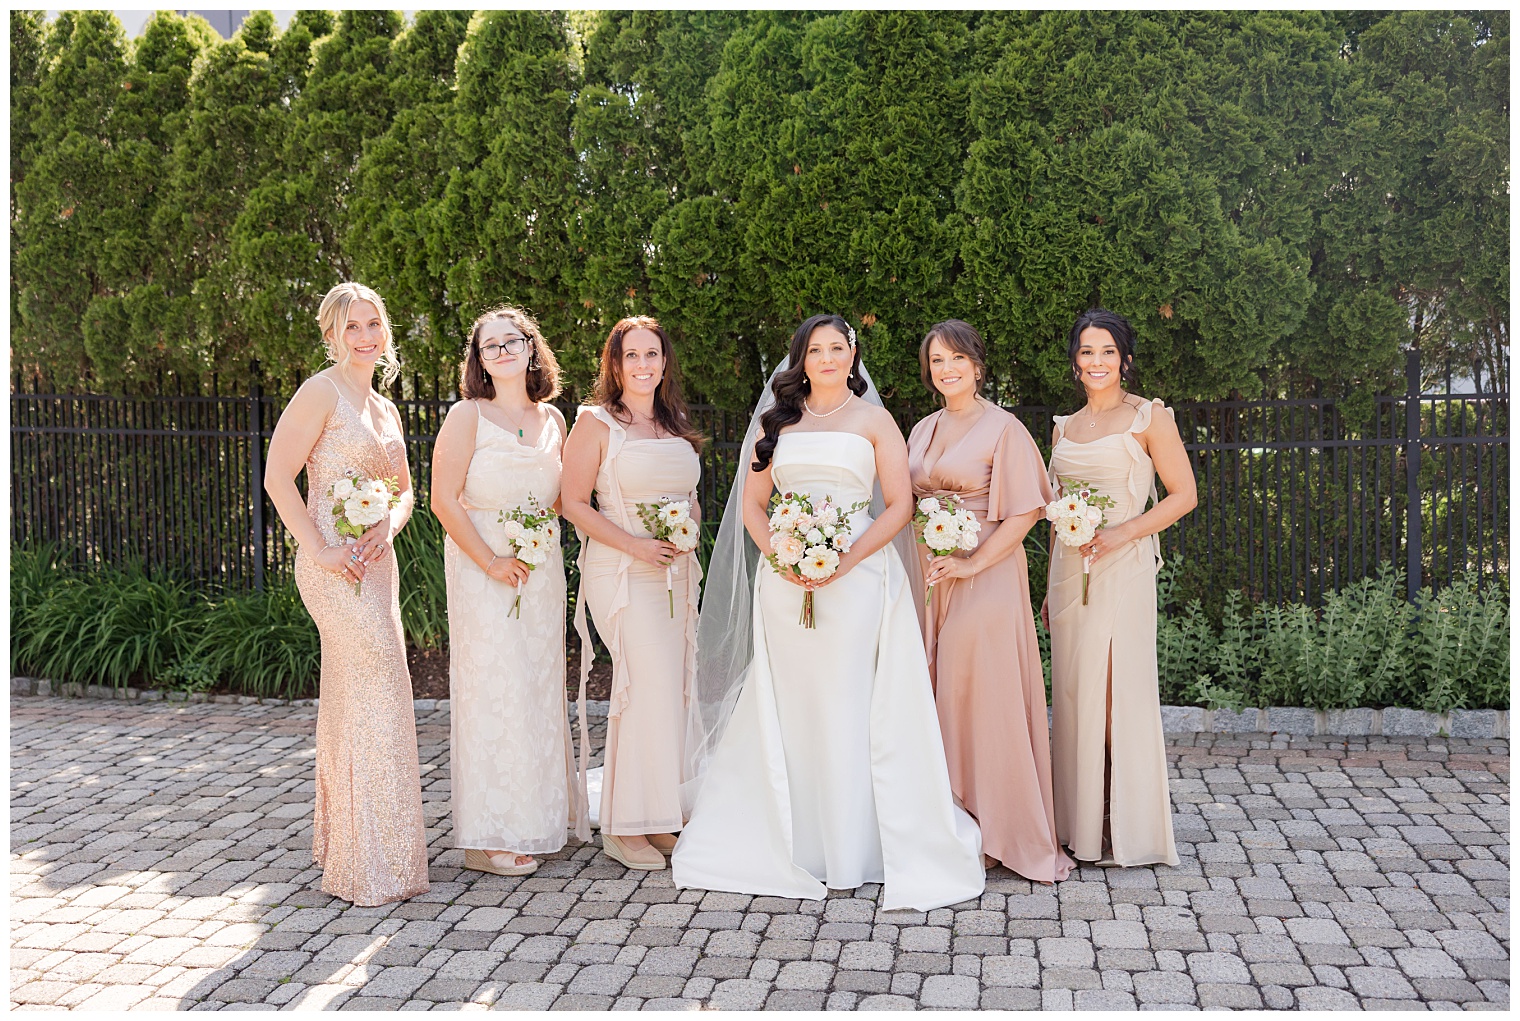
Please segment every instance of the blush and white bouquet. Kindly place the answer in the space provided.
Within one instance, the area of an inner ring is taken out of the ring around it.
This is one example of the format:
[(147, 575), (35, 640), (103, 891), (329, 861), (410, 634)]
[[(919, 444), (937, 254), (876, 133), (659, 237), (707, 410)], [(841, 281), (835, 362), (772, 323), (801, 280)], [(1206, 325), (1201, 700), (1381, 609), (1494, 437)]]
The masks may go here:
[[(696, 549), (700, 538), (699, 526), (691, 518), (689, 501), (662, 498), (659, 502), (637, 504), (636, 508), (641, 520), (654, 538), (669, 542), (683, 554)], [(670, 615), (673, 619), (673, 583), (671, 567), (667, 564), (666, 571), (667, 593)]]
[[(974, 550), (978, 545), (981, 526), (974, 513), (961, 507), (961, 497), (953, 493), (940, 496), (925, 496), (917, 502), (912, 523), (917, 539), (936, 555), (946, 555), (958, 550)], [(933, 584), (926, 586), (925, 601), (926, 607), (932, 598)]]
[[(1046, 518), (1053, 523), (1057, 539), (1064, 545), (1074, 548), (1080, 547), (1092, 539), (1097, 529), (1103, 526), (1106, 520), (1104, 510), (1117, 504), (1113, 499), (1100, 493), (1089, 483), (1073, 479), (1062, 479), (1060, 488), (1061, 496), (1046, 506)], [(1088, 605), (1088, 589), (1092, 556), (1083, 556), (1082, 605)]]
[[(354, 544), (372, 527), (383, 519), (399, 502), (400, 489), (398, 477), (370, 479), (361, 475), (351, 468), (331, 486), (329, 494), (336, 532), (347, 538), (349, 546)], [(355, 582), (355, 595), (362, 595), (362, 580)]]
[[(530, 572), (548, 561), (549, 557), (557, 554), (560, 535), (560, 528), (557, 515), (543, 508), (531, 494), (525, 504), (510, 510), (504, 510), (499, 513), (499, 520), (507, 537), (515, 547), (513, 556), (525, 565)], [(520, 619), (521, 586), (509, 613)]]
[[(772, 494), (769, 523), (771, 552), (765, 556), (777, 573), (788, 573), (813, 581), (823, 581), (838, 571), (840, 555), (851, 549), (848, 518), (869, 506), (869, 500), (842, 507), (826, 498), (815, 504), (808, 492), (789, 492)], [(808, 590), (804, 594), (800, 623), (805, 629), (815, 628), (814, 591)]]

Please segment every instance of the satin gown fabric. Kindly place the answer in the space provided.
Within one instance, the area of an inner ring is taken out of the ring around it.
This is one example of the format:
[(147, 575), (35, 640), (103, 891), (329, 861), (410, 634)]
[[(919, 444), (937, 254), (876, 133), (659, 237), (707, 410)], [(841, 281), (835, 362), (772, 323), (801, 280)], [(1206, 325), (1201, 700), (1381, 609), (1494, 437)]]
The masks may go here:
[[(1156, 650), (1156, 573), (1160, 558), (1158, 536), (1136, 539), (1092, 563), (1087, 606), (1082, 604), (1082, 556), (1077, 549), (1052, 542), (1048, 602), (1052, 642), (1053, 759), (1057, 833), (1078, 860), (1133, 865), (1178, 862), (1173, 833), (1164, 737), (1160, 713)], [(1156, 410), (1171, 413), (1159, 399), (1139, 406), (1128, 431), (1080, 443), (1067, 434), (1068, 417), (1056, 417), (1056, 440), (1050, 460), (1050, 483), (1058, 489), (1062, 478), (1087, 482), (1117, 503), (1105, 511), (1107, 528), (1140, 515), (1156, 494), (1154, 464), (1134, 436), (1147, 429)], [(1112, 662), (1112, 742), (1109, 799), (1112, 857), (1103, 858), (1106, 691)]]
[[(429, 886), (413, 703), (399, 608), (398, 572), (392, 547), (380, 559), (368, 565), (359, 594), (351, 582), (316, 565), (306, 549), (298, 550), (294, 567), (299, 592), (318, 629), (321, 643), (321, 666), (316, 740), (313, 857), (323, 871), (321, 890), (360, 906), (374, 906), (428, 892)], [(388, 415), (377, 437), (339, 390), (338, 400), (307, 460), (308, 514), (329, 545), (339, 543), (328, 495), (333, 484), (352, 470), (369, 479), (395, 476), (405, 464), (405, 441)]]
[[(574, 774), (564, 677), (566, 579), (559, 544), (519, 589), (489, 577), (449, 537), (444, 541), (450, 643), (451, 801), (455, 847), (534, 854), (555, 852), (564, 846), (571, 819)], [(516, 549), (503, 530), (499, 512), (527, 506), (530, 497), (547, 511), (559, 497), (561, 466), (560, 432), (555, 422), (547, 422), (533, 444), (481, 415), (477, 418), (475, 446), (460, 499), (471, 521), (496, 556), (510, 557)], [(516, 617), (511, 609), (521, 594)]]
[[(673, 880), (678, 887), (811, 899), (872, 882), (883, 883), (882, 907), (925, 910), (977, 898), (985, 887), (976, 823), (953, 803), (911, 591), (896, 551), (888, 545), (815, 594), (816, 630), (800, 627), (803, 590), (779, 577), (763, 560), (758, 570), (754, 608), (754, 659), (728, 725), (713, 754), (690, 820), (672, 855)], [(846, 504), (870, 499), (875, 477), (874, 445), (861, 436), (842, 432), (782, 433), (774, 454), (775, 486)], [(851, 520), (851, 536), (863, 534), (871, 518), (863, 511)]]
[[(1056, 838), (1044, 674), (1031, 604), (1026, 554), (1021, 544), (1006, 558), (970, 578), (936, 584), (925, 622), (925, 642), (953, 793), (981, 827), (983, 851), (1023, 877), (1047, 883), (1065, 879), (1073, 865)], [(1041, 509), (1053, 499), (1039, 449), (1017, 417), (989, 404), (963, 437), (934, 457), (929, 452), (945, 412), (937, 412), (916, 425), (909, 439), (909, 464), (915, 499), (955, 494), (980, 523), (979, 542), (985, 547), (1005, 519)], [(926, 546), (917, 545), (923, 572), (927, 573), (932, 558)]]
[[(583, 536), (582, 593), (576, 612), (583, 650), (590, 650), (582, 613), (588, 608), (600, 638), (611, 654), (613, 673), (598, 820), (601, 830), (617, 835), (676, 832), (683, 826), (680, 794), (687, 705), (695, 683), (696, 629), (701, 569), (694, 553), (676, 556), (668, 572)], [(584, 406), (577, 415), (593, 415), (610, 427), (608, 450), (598, 472), (595, 491), (598, 510), (630, 535), (649, 536), (635, 505), (670, 498), (695, 502), (701, 467), (696, 450), (683, 438), (629, 439), (623, 426), (603, 407)], [(583, 658), (583, 685), (589, 659)]]

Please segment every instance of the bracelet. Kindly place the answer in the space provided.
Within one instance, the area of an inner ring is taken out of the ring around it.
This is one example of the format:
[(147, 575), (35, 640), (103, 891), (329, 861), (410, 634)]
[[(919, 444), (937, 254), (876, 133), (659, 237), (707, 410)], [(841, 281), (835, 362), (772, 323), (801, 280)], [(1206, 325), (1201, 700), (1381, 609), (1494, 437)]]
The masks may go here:
[(489, 561), (487, 566), (484, 570), (484, 572), (488, 573), (491, 567), (496, 561), (500, 557), (497, 555), (493, 555), (492, 559)]

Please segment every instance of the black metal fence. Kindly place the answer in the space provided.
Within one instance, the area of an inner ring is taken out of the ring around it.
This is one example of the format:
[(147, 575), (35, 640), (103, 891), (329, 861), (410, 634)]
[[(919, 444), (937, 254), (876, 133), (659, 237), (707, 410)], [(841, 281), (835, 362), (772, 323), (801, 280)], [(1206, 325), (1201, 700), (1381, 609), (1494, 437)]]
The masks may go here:
[[(1349, 422), (1333, 398), (1179, 404), (1173, 409), (1198, 480), (1199, 507), (1162, 536), (1165, 555), (1205, 571), (1214, 584), (1243, 588), (1255, 599), (1311, 601), (1390, 562), (1406, 568), (1411, 597), (1423, 585), (1443, 585), (1464, 574), (1484, 583), (1507, 581), (1509, 545), (1509, 406), (1507, 393), (1421, 393), (1419, 357), (1411, 353), (1405, 394), (1378, 397), (1366, 421)], [(124, 396), (48, 393), (38, 381), (15, 379), (12, 394), (12, 542), (59, 542), (82, 565), (142, 560), (221, 586), (248, 589), (289, 573), (291, 556), (280, 523), (261, 487), (264, 454), (284, 398), (259, 392)], [(701, 498), (714, 517), (726, 496), (748, 416), (699, 405), (692, 410), (707, 436)], [(410, 463), (419, 494), (425, 493), (434, 437), (451, 400), (439, 395), (400, 400)], [(1050, 438), (1050, 408), (1013, 408), (1044, 450)]]

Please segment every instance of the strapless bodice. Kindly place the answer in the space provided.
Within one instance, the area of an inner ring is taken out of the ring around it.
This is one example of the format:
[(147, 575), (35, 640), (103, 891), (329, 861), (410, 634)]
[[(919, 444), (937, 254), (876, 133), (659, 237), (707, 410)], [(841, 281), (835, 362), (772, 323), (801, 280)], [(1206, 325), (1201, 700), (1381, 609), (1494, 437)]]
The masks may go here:
[(840, 431), (786, 432), (779, 437), (773, 458), (772, 479), (777, 490), (784, 493), (788, 491), (806, 492), (816, 498), (827, 495), (837, 504), (848, 504), (872, 499), (875, 477), (875, 451), (872, 443), (858, 434)]

